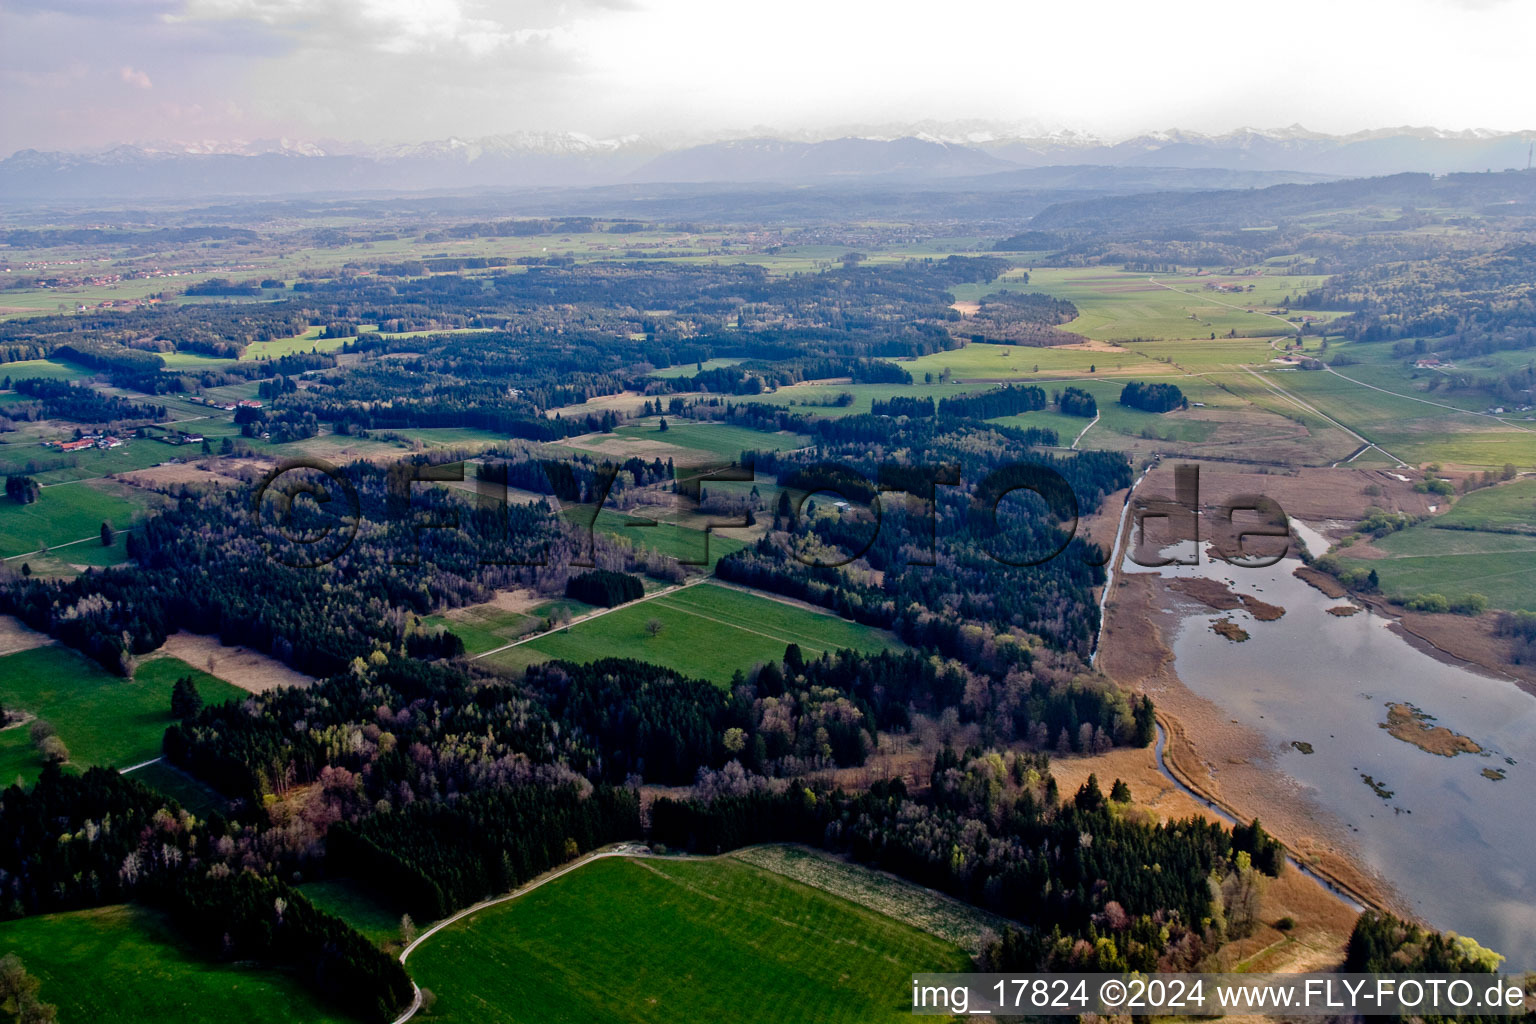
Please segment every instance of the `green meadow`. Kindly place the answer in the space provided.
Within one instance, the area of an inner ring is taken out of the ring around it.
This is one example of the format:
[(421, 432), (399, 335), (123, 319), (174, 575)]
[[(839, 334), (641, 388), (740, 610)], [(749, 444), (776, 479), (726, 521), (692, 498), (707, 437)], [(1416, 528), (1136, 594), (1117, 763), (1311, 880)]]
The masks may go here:
[(609, 858), (596, 860), (509, 903), (483, 910), (443, 930), (417, 948), (408, 964), (416, 982), (436, 995), (431, 1019), (449, 1024), (670, 1024), (677, 1021), (729, 1021), (740, 1024), (816, 1021), (820, 1024), (859, 1024), (910, 1019), (910, 977), (913, 972), (969, 970), (969, 958), (956, 947), (905, 923), (732, 858), (685, 860)]
[(0, 365), (0, 376), (9, 377), (14, 381), (32, 378), (41, 378), (55, 380), (77, 380), (93, 376), (96, 371), (84, 366), (64, 360), (46, 359), (35, 359), (7, 362)]
[(806, 435), (784, 432), (768, 432), (729, 424), (684, 422), (668, 419), (668, 430), (659, 430), (660, 418), (653, 417), (615, 428), (613, 432), (616, 436), (655, 441), (697, 451), (723, 461), (736, 461), (743, 451), (782, 451), (804, 447), (811, 441)]
[[(246, 692), (172, 657), (153, 657), (140, 664), (131, 680), (112, 675), (70, 648), (55, 644), (0, 657), (0, 706), (32, 714), (51, 723), (70, 753), (70, 764), (82, 768), (94, 765), (129, 766), (160, 756), (163, 733), (172, 722), (170, 698), (173, 682), (184, 675), (194, 677), (205, 703), (244, 698)], [(0, 731), (0, 784), (35, 777), (43, 766), (29, 738), (29, 727), (25, 725)]]
[[(636, 547), (650, 549), (687, 565), (707, 565), (712, 569), (719, 560), (745, 546), (743, 541), (712, 531), (706, 531), (673, 523), (605, 510), (600, 511), (593, 525), (593, 529), (630, 543)], [(582, 521), (591, 511), (587, 505), (576, 518)]]
[(101, 548), (99, 538), (102, 521), (110, 522), (117, 531), (130, 527), (150, 503), (142, 494), (122, 485), (104, 481), (82, 481), (42, 487), (37, 501), (23, 506), (8, 498), (0, 498), (0, 557), (6, 558), (69, 543), (71, 548), (60, 549), (58, 555), (67, 561), (74, 548), (80, 548), (81, 562), (90, 562), (90, 548)]
[[(943, 398), (986, 390), (986, 386), (973, 383), (923, 383), (922, 372), (915, 372), (915, 385), (885, 384), (804, 383), (784, 387), (758, 395), (745, 396), (740, 400), (781, 406), (805, 416), (816, 418), (839, 418), (850, 415), (870, 413), (874, 400), (887, 400), (896, 396), (920, 398), (931, 397), (937, 402)], [(831, 404), (843, 392), (852, 396), (852, 403), (842, 406)], [(912, 360), (902, 364), (911, 372)], [(934, 370), (936, 380), (939, 370)]]
[(652, 370), (650, 376), (666, 379), (673, 379), (692, 376), (703, 370), (711, 370), (739, 364), (745, 360), (741, 358), (716, 358), (697, 363), (680, 364), (665, 368)]
[(1433, 521), (1440, 526), (1453, 526), (1465, 530), (1536, 532), (1536, 479), (1524, 478), (1478, 490), (1459, 498), (1450, 510)]
[(299, 888), (303, 895), (318, 909), (340, 918), (379, 946), (396, 949), (402, 945), (401, 920), (404, 912), (394, 908), (382, 894), (353, 880), (342, 878), (303, 883)]
[(318, 1001), (303, 984), (279, 970), (213, 961), (176, 933), (160, 912), (134, 905), (117, 905), (67, 913), (22, 918), (0, 923), (0, 954), (15, 953), (30, 973), (41, 981), (40, 999), (58, 1006), (60, 1022), (100, 1024), (140, 1024), (147, 1021), (187, 1024), (223, 1024), (239, 1020), (258, 1020), (268, 1024), (356, 1024), (356, 1020)]
[(1175, 369), (1127, 348), (1103, 349), (1016, 346), (987, 343), (971, 343), (959, 349), (933, 353), (900, 363), (912, 375), (915, 382), (923, 382), (931, 372), (935, 381), (947, 373), (951, 379), (963, 381), (1024, 379), (1047, 377), (1090, 377), (1096, 375), (1127, 376), (1159, 376), (1177, 373)]
[(504, 645), (531, 631), (541, 628), (542, 623), (536, 616), (507, 610), (490, 604), (457, 609), (449, 613), (424, 617), (422, 621), (426, 626), (446, 629), (458, 636), (464, 642), (466, 654), (477, 655)]
[(1530, 583), (1536, 576), (1536, 538), (1509, 534), (1438, 529), (1426, 523), (1374, 541), (1372, 546), (1388, 554), (1387, 558), (1358, 558), (1349, 546), (1337, 552), (1351, 564), (1377, 571), (1382, 592), (1396, 599), (1434, 593), (1452, 600), (1481, 593), (1493, 608), (1536, 612), (1536, 590)]
[[(1235, 330), (1239, 336), (1267, 336), (1294, 333), (1296, 327), (1261, 313), (1290, 297), (1319, 286), (1320, 277), (1184, 275), (1150, 274), (1101, 268), (1031, 268), (1027, 284), (1018, 270), (991, 284), (961, 286), (954, 289), (957, 300), (976, 301), (996, 291), (1041, 292), (1074, 302), (1080, 315), (1062, 329), (1102, 341), (1164, 340), (1221, 337)], [(1245, 289), (1240, 292), (1223, 292), (1206, 288), (1207, 284), (1230, 284)]]
[[(516, 670), (551, 658), (587, 662), (609, 657), (633, 658), (662, 665), (691, 676), (726, 684), (735, 672), (782, 657), (787, 644), (797, 643), (808, 656), (848, 648), (871, 652), (902, 648), (902, 643), (889, 633), (827, 614), (716, 584), (705, 583), (621, 607), (599, 617), (538, 638), (487, 658), (487, 663)], [(645, 627), (653, 619), (662, 625), (654, 637)]]

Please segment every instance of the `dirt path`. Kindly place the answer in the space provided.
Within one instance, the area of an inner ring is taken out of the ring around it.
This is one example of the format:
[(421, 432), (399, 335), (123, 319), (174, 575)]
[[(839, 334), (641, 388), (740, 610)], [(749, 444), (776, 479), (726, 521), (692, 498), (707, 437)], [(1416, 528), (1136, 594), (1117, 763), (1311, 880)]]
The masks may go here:
[(1100, 414), (1097, 410), (1091, 422), (1081, 430), (1074, 439), (1070, 446), (1071, 449), (1077, 449), (1080, 442), (1090, 429), (1099, 422)]
[(469, 660), (479, 660), (505, 651), (578, 624), (590, 621), (624, 608), (628, 608), (699, 584), (708, 580), (710, 576), (701, 576), (682, 583), (661, 588), (635, 600), (609, 608), (601, 608), (574, 618), (558, 626), (523, 637), (501, 646), (474, 656)]
[[(624, 843), (612, 848), (591, 852), (540, 876), (510, 893), (474, 904), (432, 925), (404, 948), (398, 956), (403, 965), (415, 949), (442, 929), (484, 909), (514, 900), (593, 861), (604, 858), (641, 855), (642, 848), (638, 844)], [(405, 1024), (421, 1010), (423, 1001), (422, 990), (413, 982), (414, 997), (410, 1005), (392, 1024)]]

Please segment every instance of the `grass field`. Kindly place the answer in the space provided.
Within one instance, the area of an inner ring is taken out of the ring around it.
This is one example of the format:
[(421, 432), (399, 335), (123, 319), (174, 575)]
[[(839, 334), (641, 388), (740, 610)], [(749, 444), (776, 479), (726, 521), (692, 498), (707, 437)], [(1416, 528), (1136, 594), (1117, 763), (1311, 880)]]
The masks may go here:
[(1106, 375), (1118, 376), (1141, 375), (1160, 376), (1177, 373), (1176, 369), (1126, 348), (1098, 349), (1056, 347), (1050, 348), (974, 343), (959, 349), (935, 353), (899, 363), (918, 382), (925, 380), (925, 374), (932, 373), (936, 381), (947, 370), (954, 380), (993, 380)]
[[(0, 499), (0, 556), (5, 558), (88, 538), (78, 548), (99, 547), (100, 524), (107, 520), (117, 531), (130, 527), (149, 503), (142, 494), (122, 485), (104, 481), (80, 481), (42, 488), (37, 501), (23, 506), (7, 498)], [(58, 555), (68, 561), (69, 549), (62, 549)]]
[[(999, 290), (1041, 292), (1074, 302), (1080, 315), (1062, 328), (1098, 340), (1114, 341), (1206, 338), (1213, 332), (1219, 337), (1235, 329), (1240, 336), (1269, 336), (1295, 332), (1293, 327), (1255, 311), (1271, 308), (1286, 298), (1317, 287), (1323, 278), (1274, 276), (1248, 277), (1157, 275), (1100, 268), (1031, 269), (1027, 285), (1018, 271), (988, 285), (966, 285), (953, 289), (957, 300), (974, 301)], [(1253, 285), (1253, 292), (1225, 293), (1206, 289), (1207, 284)]]
[(705, 361), (701, 364), (693, 363), (681, 364), (651, 371), (651, 375), (659, 378), (670, 379), (693, 376), (701, 370), (711, 370), (739, 364), (745, 360), (741, 358), (718, 358)]
[[(107, 475), (151, 467), (173, 458), (185, 458), (198, 454), (198, 449), (180, 449), (145, 439), (135, 439), (118, 448), (104, 450), (92, 448), (70, 454), (43, 447), (39, 442), (44, 439), (67, 440), (69, 435), (61, 430), (38, 430), (33, 424), (0, 442), (0, 474), (9, 475), (22, 474), (31, 475), (42, 485), (100, 478)], [(227, 421), (203, 419), (188, 424), (217, 443), (221, 437), (237, 434), (239, 430)]]
[(499, 647), (539, 627), (541, 622), (534, 616), (511, 611), (488, 604), (457, 609), (448, 614), (423, 617), (423, 621), (427, 626), (445, 628), (459, 637), (465, 644), (466, 654), (475, 655)]
[(1403, 393), (1391, 393), (1361, 384), (1360, 367), (1350, 366), (1343, 371), (1354, 380), (1333, 373), (1295, 371), (1266, 374), (1275, 383), (1414, 466), (1435, 461), (1453, 465), (1493, 468), (1509, 463), (1526, 466), (1536, 462), (1536, 424), (1510, 424), (1491, 417), (1432, 404), (1441, 398)]
[(1526, 478), (1475, 491), (1460, 498), (1449, 511), (1435, 520), (1437, 524), (1449, 525), (1464, 529), (1493, 531), (1514, 530), (1525, 532), (1536, 531), (1536, 479)]
[(1425, 523), (1375, 541), (1373, 547), (1389, 553), (1387, 558), (1358, 559), (1349, 547), (1338, 553), (1351, 564), (1378, 571), (1382, 592), (1395, 598), (1435, 593), (1452, 600), (1472, 594), (1483, 594), (1494, 608), (1536, 612), (1536, 588), (1530, 585), (1536, 577), (1536, 538), (1504, 534), (1438, 529)]
[[(558, 659), (586, 662), (608, 657), (628, 657), (663, 665), (691, 676), (726, 684), (734, 671), (782, 657), (788, 643), (798, 643), (808, 658), (847, 647), (870, 652), (903, 647), (891, 634), (829, 615), (715, 584), (706, 583), (622, 607), (600, 617), (539, 638), (488, 658), (487, 663), (517, 669), (543, 660)], [(652, 618), (662, 623), (662, 631), (652, 638), (645, 627)]]
[(910, 1018), (910, 975), (917, 971), (965, 971), (969, 959), (955, 947), (904, 923), (731, 858), (703, 861), (611, 859), (597, 860), (514, 901), (479, 912), (434, 936), (415, 951), (408, 965), (417, 983), (437, 995), (431, 1020), (461, 1024), (593, 1024), (619, 1022), (731, 1021), (740, 1024), (816, 1021), (822, 1024), (857, 1024)]
[[(1126, 347), (1147, 358), (1166, 362), (1169, 368), (1197, 372), (1246, 366), (1267, 367), (1281, 354), (1264, 338), (1230, 338), (1146, 341), (1128, 343)], [(1319, 343), (1318, 339), (1310, 338), (1301, 354), (1317, 356)]]
[(97, 538), (54, 548), (47, 554), (32, 553), (16, 559), (10, 563), (14, 569), (24, 563), (30, 567), (34, 575), (53, 576), (71, 578), (80, 575), (80, 566), (101, 568), (122, 564), (128, 560), (126, 541), (129, 531), (117, 530), (113, 545), (103, 547)]
[[(706, 562), (711, 569), (722, 558), (744, 547), (743, 541), (712, 531), (707, 534), (702, 530), (602, 509), (593, 525), (594, 529), (626, 541), (638, 547), (648, 548), (688, 565), (698, 565)], [(590, 505), (581, 510), (581, 519), (590, 514)]]
[[(111, 765), (125, 767), (159, 756), (164, 729), (171, 724), (170, 695), (174, 681), (184, 675), (193, 676), (206, 703), (243, 698), (246, 692), (171, 657), (150, 658), (139, 666), (132, 681), (113, 676), (68, 647), (52, 645), (0, 657), (0, 705), (30, 713), (51, 723), (69, 750), (72, 766)], [(29, 738), (27, 726), (0, 731), (0, 783), (9, 784), (19, 776), (31, 780), (42, 769)]]
[[(936, 402), (942, 398), (988, 390), (986, 385), (960, 383), (928, 384), (922, 383), (922, 372), (914, 374), (918, 383), (911, 385), (889, 384), (832, 384), (804, 383), (780, 388), (774, 392), (742, 397), (741, 401), (762, 403), (786, 407), (807, 417), (836, 418), (858, 414), (869, 414), (874, 400), (887, 400), (894, 396), (921, 398), (932, 397)], [(854, 400), (847, 406), (824, 405), (819, 403), (830, 401), (846, 391)], [(904, 366), (911, 370), (911, 362)], [(936, 379), (939, 371), (934, 370)]]
[(0, 377), (10, 377), (13, 381), (31, 378), (40, 378), (54, 380), (76, 380), (93, 376), (97, 372), (89, 368), (63, 360), (45, 359), (35, 359), (0, 363)]
[(213, 812), (228, 813), (230, 809), (230, 801), (208, 785), (162, 760), (136, 769), (129, 774), (133, 780), (177, 801), (181, 806), (202, 820), (206, 820)]
[(246, 347), (241, 357), (242, 361), (279, 358), (286, 355), (316, 351), (324, 353), (342, 348), (351, 338), (336, 338), (322, 339), (320, 335), (323, 329), (318, 326), (312, 326), (302, 334), (289, 338), (254, 342)]
[(401, 919), (404, 912), (394, 908), (381, 893), (348, 879), (329, 879), (301, 884), (300, 890), (318, 909), (341, 918), (380, 947), (398, 948), (402, 944)]
[(1070, 446), (1075, 438), (1091, 423), (1091, 418), (1078, 417), (1062, 414), (1048, 407), (1047, 409), (994, 418), (987, 422), (1023, 429), (1036, 428), (1056, 430), (1060, 446)]
[(59, 1007), (59, 1021), (98, 1024), (141, 1024), (146, 1021), (212, 1024), (251, 1020), (272, 1024), (357, 1024), (354, 1020), (317, 1001), (303, 985), (281, 971), (213, 962), (179, 936), (158, 912), (130, 904), (0, 922), (0, 955), (14, 951), (41, 984), (40, 998)]
[(669, 430), (659, 431), (659, 420), (652, 418), (616, 428), (613, 433), (618, 436), (649, 440), (694, 450), (724, 461), (735, 461), (743, 451), (782, 451), (804, 447), (811, 440), (805, 435), (781, 432), (768, 432), (727, 424), (679, 422), (669, 419)]

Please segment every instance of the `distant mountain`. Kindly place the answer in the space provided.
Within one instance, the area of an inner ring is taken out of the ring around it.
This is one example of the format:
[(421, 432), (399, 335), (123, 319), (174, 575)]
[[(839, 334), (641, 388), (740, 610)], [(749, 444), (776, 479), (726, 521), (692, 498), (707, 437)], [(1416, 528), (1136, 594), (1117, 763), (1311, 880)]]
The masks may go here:
[[(1333, 137), (1296, 126), (1275, 130), (1244, 129), (1214, 136), (1172, 129), (1114, 141), (1068, 131), (1024, 130), (978, 122), (852, 128), (832, 138), (760, 136), (708, 140), (643, 137), (600, 139), (576, 133), (523, 133), (386, 146), (280, 139), (124, 146), (89, 154), (21, 151), (0, 162), (0, 202), (271, 195), (599, 186), (627, 184), (791, 184), (940, 182), (986, 189), (1046, 184), (1093, 189), (1124, 189), (1129, 179), (1155, 177), (1159, 188), (1224, 188), (1410, 172), (1439, 174), (1526, 167), (1536, 132), (1447, 131), (1403, 126)], [(1041, 178), (1013, 177), (1023, 171), (1042, 172)]]
[(451, 139), (413, 145), (369, 148), (330, 143), (299, 144), (288, 140), (170, 148), (163, 145), (144, 147), (123, 146), (95, 154), (44, 153), (28, 149), (0, 162), (0, 200), (235, 196), (602, 185), (619, 181), (661, 153), (659, 145), (641, 140), (596, 140), (574, 134), (497, 136), (474, 140)]
[(1298, 126), (1272, 131), (1246, 129), (1214, 136), (1173, 130), (1112, 142), (1081, 136), (1034, 138), (999, 138), (975, 144), (995, 156), (1027, 167), (1055, 166), (1063, 163), (1303, 172), (1341, 177), (1366, 177), (1411, 172), (1439, 174), (1525, 168), (1536, 131), (1498, 133), (1479, 131), (1455, 132), (1413, 127), (1387, 128), (1337, 137), (1309, 131)]
[(664, 154), (634, 172), (631, 180), (651, 182), (800, 182), (842, 178), (931, 179), (978, 175), (1016, 168), (1015, 163), (964, 145), (916, 137), (877, 139), (849, 137), (817, 142), (795, 142), (765, 138), (717, 142)]

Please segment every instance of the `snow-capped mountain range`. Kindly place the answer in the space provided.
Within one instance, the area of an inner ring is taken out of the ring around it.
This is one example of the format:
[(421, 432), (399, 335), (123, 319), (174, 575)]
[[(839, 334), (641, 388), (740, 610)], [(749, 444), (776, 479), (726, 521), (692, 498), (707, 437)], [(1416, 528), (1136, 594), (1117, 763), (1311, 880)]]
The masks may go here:
[(1408, 171), (1436, 173), (1524, 168), (1530, 160), (1536, 133), (1396, 127), (1332, 136), (1296, 125), (1274, 130), (1242, 129), (1217, 135), (1172, 129), (1112, 140), (1068, 129), (969, 122), (850, 126), (822, 132), (756, 130), (691, 136), (682, 133), (598, 138), (574, 132), (520, 132), (469, 139), (453, 138), (408, 144), (372, 145), (325, 140), (275, 139), (144, 143), (87, 153), (21, 151), (0, 162), (0, 200), (309, 193), (372, 190), (553, 187), (662, 183), (818, 183), (855, 180), (915, 182), (962, 178), (1006, 188), (1023, 171), (1058, 167), (1163, 168), (1239, 172), (1288, 173), (1298, 179), (1379, 175)]

